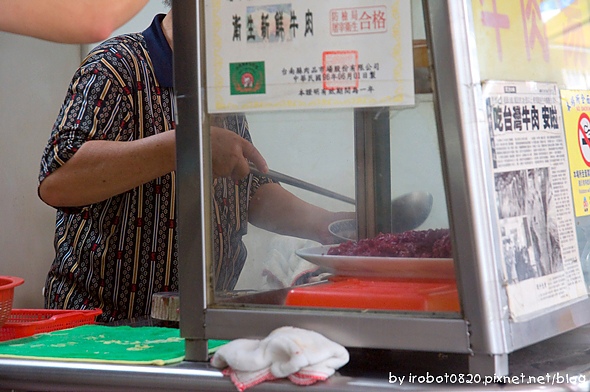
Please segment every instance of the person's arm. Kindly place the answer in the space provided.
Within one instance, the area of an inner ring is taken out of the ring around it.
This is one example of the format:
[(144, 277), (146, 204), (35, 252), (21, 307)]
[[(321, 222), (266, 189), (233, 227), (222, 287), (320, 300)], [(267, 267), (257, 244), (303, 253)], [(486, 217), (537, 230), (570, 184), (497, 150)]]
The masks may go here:
[[(66, 163), (44, 179), (39, 186), (39, 195), (44, 202), (55, 207), (79, 207), (102, 201), (136, 187), (174, 170), (176, 165), (176, 153), (175, 130), (133, 141), (115, 141), (93, 140), (85, 142), (73, 156)], [(252, 144), (231, 131), (217, 127), (211, 127), (211, 139), (214, 177), (232, 177), (238, 180), (249, 173), (248, 159), (264, 172), (268, 170), (264, 158)]]
[(355, 218), (355, 212), (332, 212), (306, 202), (291, 193), (276, 183), (268, 183), (261, 186), (254, 194), (249, 205), (249, 222), (260, 228), (280, 234), (313, 240), (325, 244), (333, 243), (334, 238), (328, 229), (329, 224), (337, 220)]
[(65, 164), (49, 175), (42, 181), (39, 187), (39, 195), (44, 202), (55, 207), (79, 207), (102, 201), (131, 189), (175, 170), (175, 131), (169, 131), (160, 134), (132, 141), (113, 141), (93, 140), (85, 142), (80, 148)]
[(147, 4), (148, 0), (0, 0), (0, 31), (4, 31), (33, 37), (55, 42), (77, 44), (98, 42), (107, 39), (114, 31), (132, 18)]

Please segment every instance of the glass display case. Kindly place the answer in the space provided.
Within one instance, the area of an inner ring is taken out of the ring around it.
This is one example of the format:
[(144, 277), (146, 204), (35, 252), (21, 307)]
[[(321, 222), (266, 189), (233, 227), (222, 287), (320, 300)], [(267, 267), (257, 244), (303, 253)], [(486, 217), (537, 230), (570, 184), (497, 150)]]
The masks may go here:
[[(590, 322), (584, 263), (588, 257), (586, 242), (588, 207), (584, 178), (590, 175), (587, 131), (590, 102), (585, 71), (587, 3), (542, 1), (300, 1), (294, 3), (210, 0), (174, 2), (175, 60), (175, 86), (177, 94), (177, 189), (179, 232), (180, 326), (189, 362), (207, 360), (207, 340), (265, 336), (284, 324), (314, 330), (345, 346), (466, 354), (470, 373), (508, 375), (508, 355), (514, 351)], [(244, 266), (237, 265), (237, 281), (220, 289), (217, 258), (223, 258), (218, 236), (223, 231), (216, 206), (226, 207), (213, 174), (210, 126), (226, 125), (229, 117), (247, 125), (253, 140), (271, 169), (346, 196), (353, 204), (284, 183), (283, 188), (309, 203), (331, 211), (354, 212), (355, 218), (334, 226), (331, 244), (272, 233), (250, 224), (240, 228), (247, 254)], [(334, 256), (327, 253), (348, 240), (362, 240), (393, 233), (446, 233), (451, 255), (369, 256)], [(409, 225), (397, 226), (417, 203), (416, 199), (399, 203), (408, 194), (428, 195)]]

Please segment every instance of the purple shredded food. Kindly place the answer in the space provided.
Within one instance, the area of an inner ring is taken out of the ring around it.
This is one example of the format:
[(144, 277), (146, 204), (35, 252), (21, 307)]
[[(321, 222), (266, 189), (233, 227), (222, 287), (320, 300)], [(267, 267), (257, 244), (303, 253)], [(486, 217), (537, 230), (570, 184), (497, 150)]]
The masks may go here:
[(328, 255), (366, 256), (375, 257), (433, 258), (452, 258), (452, 252), (449, 229), (431, 229), (427, 230), (413, 230), (395, 234), (389, 233), (380, 233), (376, 237), (357, 241), (347, 241), (329, 249)]

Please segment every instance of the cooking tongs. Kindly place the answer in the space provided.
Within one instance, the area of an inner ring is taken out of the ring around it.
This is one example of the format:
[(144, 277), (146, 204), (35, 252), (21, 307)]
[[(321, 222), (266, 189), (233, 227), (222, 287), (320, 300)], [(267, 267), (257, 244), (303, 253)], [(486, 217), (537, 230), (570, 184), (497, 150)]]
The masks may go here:
[(293, 177), (270, 169), (267, 173), (263, 173), (258, 170), (254, 164), (250, 163), (249, 165), (252, 173), (257, 175), (262, 176), (287, 184), (328, 197), (349, 203), (354, 205), (356, 204), (354, 199), (329, 190)]

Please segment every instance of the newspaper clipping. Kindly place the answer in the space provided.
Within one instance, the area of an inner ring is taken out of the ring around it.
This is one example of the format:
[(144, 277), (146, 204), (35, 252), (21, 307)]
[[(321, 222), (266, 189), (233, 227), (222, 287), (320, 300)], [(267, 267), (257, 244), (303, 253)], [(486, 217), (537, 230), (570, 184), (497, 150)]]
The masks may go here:
[(495, 189), (497, 212), (502, 250), (502, 274), (507, 293), (511, 317), (515, 319), (585, 297), (587, 293), (579, 258), (566, 143), (563, 125), (559, 89), (554, 83), (487, 81), (483, 85), (483, 93), (486, 106)]

